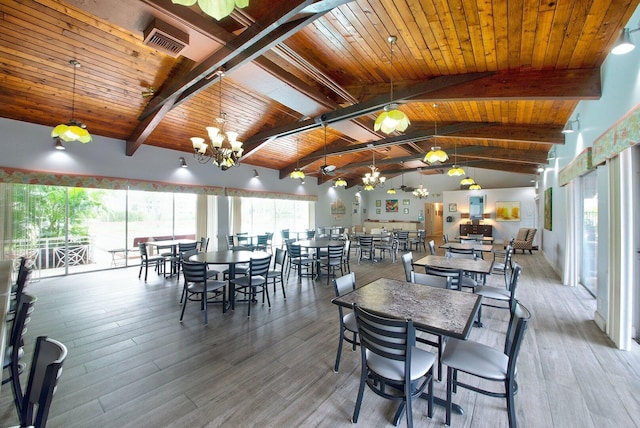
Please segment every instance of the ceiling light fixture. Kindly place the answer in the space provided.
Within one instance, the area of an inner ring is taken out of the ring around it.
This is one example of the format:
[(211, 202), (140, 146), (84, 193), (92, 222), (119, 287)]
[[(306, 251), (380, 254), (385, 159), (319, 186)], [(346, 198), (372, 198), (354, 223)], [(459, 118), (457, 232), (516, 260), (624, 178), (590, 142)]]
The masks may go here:
[(461, 180), (460, 184), (464, 186), (471, 185), (475, 184), (475, 180), (472, 178), (470, 177), (466, 177)]
[(58, 150), (62, 151), (66, 150), (66, 149), (62, 143), (62, 140), (58, 138), (56, 138), (55, 149)]
[[(463, 168), (459, 166), (454, 163), (451, 168), (448, 172), (448, 176), (461, 176), (465, 175), (465, 172)], [(457, 143), (454, 143), (454, 158), (457, 162)]]
[(253, 173), (254, 173), (253, 177), (255, 178), (259, 178), (260, 176), (259, 172), (255, 169), (253, 169)]
[(481, 190), (482, 187), (481, 187), (479, 183), (475, 182), (471, 177), (471, 181), (473, 181), (474, 182), (470, 184), (469, 189), (470, 190)]
[(184, 157), (179, 157), (179, 161), (181, 169), (182, 168), (188, 168), (188, 166)]
[(367, 172), (362, 179), (364, 186), (364, 190), (369, 191), (373, 190), (377, 185), (383, 186), (385, 181), (386, 181), (386, 177), (380, 175), (380, 171), (375, 166), (375, 153), (372, 149), (373, 160), (373, 164), (369, 166), (371, 172)]
[(384, 107), (384, 112), (378, 116), (374, 124), (374, 131), (379, 131), (380, 130), (384, 133), (389, 134), (395, 131), (404, 132), (410, 124), (410, 122), (406, 114), (398, 109), (398, 104), (394, 102), (393, 97), (393, 46), (397, 40), (397, 36), (389, 36), (388, 40), (390, 44), (390, 103)]
[(390, 187), (392, 188), (388, 189), (386, 193), (388, 194), (395, 195), (397, 193), (395, 188), (394, 187)]
[(347, 182), (344, 178), (340, 177), (335, 181), (335, 183), (334, 187), (345, 187), (347, 186)]
[(625, 26), (621, 32), (612, 49), (611, 48), (611, 53), (617, 55), (622, 55), (630, 52), (634, 50), (635, 46), (631, 39), (630, 34), (637, 31), (640, 31), (640, 28), (630, 29)]
[(420, 179), (421, 183), (420, 186), (412, 191), (413, 196), (418, 198), (419, 199), (424, 199), (428, 197), (429, 193), (427, 189), (423, 187), (422, 178), (423, 180), (420, 167), (417, 171), (420, 175)]
[[(424, 162), (428, 162), (429, 164), (433, 164), (438, 162), (441, 163), (445, 162), (449, 158), (446, 152), (443, 151), (440, 146), (433, 146), (430, 151), (426, 154), (424, 158)], [(438, 104), (433, 104), (434, 109), (435, 113), (434, 126), (434, 134), (433, 136), (435, 142), (437, 137)]]
[[(568, 120), (561, 132), (564, 134), (569, 134), (574, 133), (577, 129), (579, 132), (579, 114), (576, 114), (576, 119), (572, 120)], [(577, 124), (575, 130), (574, 128), (573, 123)]]
[(537, 172), (540, 173), (544, 172), (545, 170), (544, 166), (543, 165), (539, 165), (537, 169)]
[(298, 151), (299, 147), (299, 139), (296, 139), (296, 167), (290, 174), (290, 178), (295, 179), (304, 179), (305, 175), (303, 171), (299, 168), (299, 155)]
[[(224, 171), (231, 167), (239, 165), (240, 159), (243, 153), (242, 142), (236, 140), (239, 133), (231, 131), (225, 131), (226, 115), (222, 110), (222, 82), (224, 74), (224, 69), (220, 68), (214, 73), (219, 79), (219, 108), (220, 116), (215, 119), (218, 126), (210, 126), (206, 127), (210, 140), (210, 144), (200, 137), (191, 137), (194, 152), (194, 156), (199, 163), (206, 163), (212, 160), (213, 164), (219, 167)], [(223, 146), (226, 140), (228, 146)]]
[(234, 7), (243, 8), (249, 6), (249, 0), (172, 0), (172, 3), (185, 6), (193, 6), (197, 2), (202, 12), (210, 16), (219, 21), (229, 15), (233, 12)]
[(69, 62), (73, 69), (72, 113), (71, 118), (67, 124), (59, 124), (52, 130), (51, 135), (52, 138), (58, 138), (66, 142), (73, 142), (78, 141), (82, 143), (87, 143), (92, 141), (92, 137), (86, 129), (86, 125), (74, 118), (75, 110), (75, 100), (76, 78), (76, 69), (81, 66), (80, 62), (72, 58)]

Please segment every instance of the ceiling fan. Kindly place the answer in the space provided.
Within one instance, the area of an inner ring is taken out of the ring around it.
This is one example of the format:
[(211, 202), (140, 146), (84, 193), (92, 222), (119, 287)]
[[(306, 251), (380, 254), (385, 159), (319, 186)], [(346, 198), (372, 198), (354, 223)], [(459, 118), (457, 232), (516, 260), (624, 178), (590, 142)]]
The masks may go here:
[[(402, 183), (400, 187), (401, 190), (407, 192), (412, 192), (416, 189), (413, 187), (404, 185), (404, 172), (402, 172), (401, 175), (401, 183)], [(404, 162), (401, 162), (401, 164), (402, 166)]]
[(326, 124), (324, 127), (324, 163), (320, 168), (320, 173), (323, 175), (333, 176), (335, 174), (332, 174), (336, 167), (335, 165), (327, 164), (327, 156), (326, 151), (327, 141), (327, 137)]

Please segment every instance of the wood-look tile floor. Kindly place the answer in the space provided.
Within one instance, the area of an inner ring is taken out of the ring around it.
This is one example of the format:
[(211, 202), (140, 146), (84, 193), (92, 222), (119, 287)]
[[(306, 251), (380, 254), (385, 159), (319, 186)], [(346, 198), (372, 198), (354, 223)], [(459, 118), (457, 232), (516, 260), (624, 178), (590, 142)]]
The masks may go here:
[[(137, 279), (138, 268), (132, 268), (45, 279), (30, 284), (27, 291), (38, 298), (26, 338), (28, 361), (37, 335), (47, 335), (66, 343), (69, 353), (49, 419), (49, 427), (140, 427), (349, 426), (358, 387), (359, 352), (344, 351), (339, 373), (333, 373), (338, 334), (337, 308), (330, 303), (334, 289), (323, 280), (315, 282), (304, 278), (300, 284), (292, 277), (286, 286), (287, 300), (283, 299), (280, 288), (271, 293), (272, 308), (255, 303), (250, 319), (246, 315), (246, 304), (239, 304), (235, 311), (222, 315), (219, 305), (210, 308), (209, 325), (204, 327), (197, 303), (188, 304), (183, 324), (179, 322), (181, 285), (150, 272), (148, 283)], [(538, 252), (514, 257), (524, 268), (518, 298), (534, 313), (518, 366), (517, 418), (521, 427), (631, 427), (640, 424), (640, 345), (629, 352), (618, 351), (592, 321), (596, 302), (583, 289), (563, 287), (548, 263)], [(454, 400), (465, 408), (465, 415), (453, 415), (452, 427), (507, 427), (506, 401), (460, 389)], [(483, 311), (484, 328), (473, 328), (471, 338), (502, 349), (509, 312), (488, 308)], [(358, 425), (365, 427), (388, 427), (396, 406), (367, 390)], [(359, 286), (381, 276), (403, 279), (402, 263), (387, 260), (373, 265), (351, 263)], [(414, 403), (414, 423), (416, 427), (439, 427), (444, 425), (445, 411), (437, 406), (432, 419), (426, 417), (426, 402), (419, 400)], [(0, 396), (0, 427), (18, 424), (9, 385), (3, 386)], [(445, 382), (435, 384), (436, 395), (445, 396)], [(491, 285), (502, 285), (502, 276), (489, 277)]]

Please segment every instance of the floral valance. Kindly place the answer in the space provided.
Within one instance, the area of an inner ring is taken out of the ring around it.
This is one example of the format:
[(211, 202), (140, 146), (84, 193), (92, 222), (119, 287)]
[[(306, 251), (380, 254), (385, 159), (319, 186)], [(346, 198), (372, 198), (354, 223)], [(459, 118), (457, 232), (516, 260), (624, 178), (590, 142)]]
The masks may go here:
[(597, 166), (616, 156), (624, 150), (640, 142), (640, 105), (637, 105), (628, 113), (596, 140), (593, 145), (593, 165)]
[(79, 175), (59, 173), (51, 173), (9, 168), (0, 168), (0, 182), (9, 183), (90, 188), (95, 188), (117, 190), (123, 190), (127, 189), (145, 191), (156, 191), (178, 193), (187, 193), (213, 195), (224, 195), (224, 187), (190, 185), (153, 181)]
[(581, 176), (594, 169), (595, 167), (592, 162), (592, 147), (588, 147), (582, 152), (559, 172), (558, 179), (559, 184), (561, 187), (566, 185), (575, 178)]
[(281, 199), (288, 200), (311, 201), (317, 201), (317, 195), (308, 195), (294, 194), (278, 192), (273, 192), (249, 190), (233, 188), (226, 188), (225, 194), (228, 196), (243, 197), (259, 198), (266, 199)]

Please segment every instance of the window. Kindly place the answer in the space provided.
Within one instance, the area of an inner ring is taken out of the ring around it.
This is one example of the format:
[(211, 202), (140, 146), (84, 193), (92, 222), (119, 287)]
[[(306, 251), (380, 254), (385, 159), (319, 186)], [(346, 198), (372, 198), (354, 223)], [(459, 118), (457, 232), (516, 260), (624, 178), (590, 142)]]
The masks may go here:
[(310, 220), (310, 213), (313, 207), (312, 202), (292, 200), (249, 198), (242, 197), (241, 200), (241, 231), (246, 232), (250, 235), (264, 234), (266, 232), (274, 232), (274, 245), (280, 245), (280, 230), (285, 229), (292, 231), (303, 231), (313, 227)]

